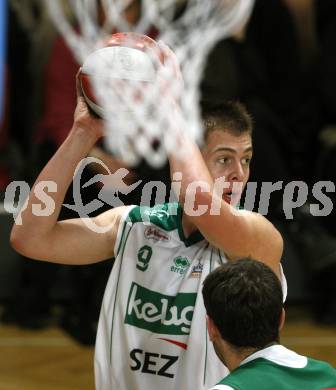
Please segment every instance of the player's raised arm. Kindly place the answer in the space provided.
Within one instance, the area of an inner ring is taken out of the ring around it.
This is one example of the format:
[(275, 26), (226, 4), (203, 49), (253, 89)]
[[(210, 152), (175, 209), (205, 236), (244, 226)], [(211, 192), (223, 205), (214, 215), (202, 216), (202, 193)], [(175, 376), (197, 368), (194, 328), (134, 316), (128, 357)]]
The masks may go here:
[[(214, 245), (224, 250), (228, 257), (232, 259), (250, 256), (267, 264), (279, 275), (279, 264), (282, 253), (283, 243), (280, 233), (266, 218), (259, 214), (242, 210), (237, 210), (235, 206), (239, 200), (241, 192), (238, 188), (240, 183), (242, 189), (246, 185), (249, 175), (249, 166), (253, 151), (251, 137), (252, 123), (244, 107), (238, 103), (225, 103), (210, 107), (204, 109), (205, 143), (201, 150), (188, 137), (180, 136), (180, 145), (183, 155), (179, 158), (175, 156), (170, 156), (171, 172), (182, 172), (182, 180), (180, 200), (183, 205), (186, 219), (198, 228), (208, 241)], [(199, 213), (192, 212), (198, 208)], [(225, 185), (220, 184), (225, 181)]]
[[(113, 256), (114, 243), (120, 218), (123, 208), (114, 209), (97, 217), (92, 221), (97, 226), (112, 226), (104, 233), (98, 233), (98, 229), (91, 229), (82, 219), (75, 219), (63, 221), (57, 221), (66, 192), (72, 181), (75, 170), (80, 161), (85, 158), (96, 142), (102, 136), (103, 128), (103, 121), (93, 116), (89, 111), (77, 83), (77, 105), (74, 116), (73, 126), (67, 138), (39, 175), (30, 193), (23, 211), (20, 216), (20, 223), (16, 222), (13, 227), (11, 235), (11, 245), (19, 252), (28, 257), (36, 259), (62, 263), (81, 264), (96, 262)], [(48, 196), (52, 199), (50, 216), (40, 216), (34, 211), (41, 201), (37, 195), (39, 191), (49, 192)], [(49, 187), (45, 188), (47, 182)]]

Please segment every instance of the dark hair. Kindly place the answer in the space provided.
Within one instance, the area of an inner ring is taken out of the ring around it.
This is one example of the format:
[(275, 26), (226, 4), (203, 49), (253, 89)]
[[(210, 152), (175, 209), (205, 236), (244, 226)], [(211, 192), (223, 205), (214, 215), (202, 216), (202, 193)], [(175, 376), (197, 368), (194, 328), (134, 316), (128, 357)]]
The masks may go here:
[(279, 342), (279, 327), (283, 303), (283, 296), (281, 284), (278, 278), (272, 270), (264, 264), (249, 258), (245, 258), (234, 262), (229, 262), (211, 272), (205, 279), (202, 292), (205, 306), (208, 315), (216, 325), (223, 339), (235, 347), (251, 348), (262, 348), (272, 342)]
[(253, 123), (252, 118), (243, 104), (237, 101), (226, 101), (222, 102), (201, 102), (205, 140), (210, 132), (214, 130), (220, 130), (227, 131), (238, 136), (245, 133), (252, 135)]

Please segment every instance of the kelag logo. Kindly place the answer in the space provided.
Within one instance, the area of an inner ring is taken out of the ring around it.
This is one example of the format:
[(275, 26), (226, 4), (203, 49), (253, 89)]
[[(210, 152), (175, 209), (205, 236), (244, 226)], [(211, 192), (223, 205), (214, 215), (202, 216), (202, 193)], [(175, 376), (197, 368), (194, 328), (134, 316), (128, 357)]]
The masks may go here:
[(143, 287), (133, 282), (129, 294), (126, 314), (125, 319), (125, 323), (160, 334), (183, 335), (189, 334), (196, 298), (196, 293), (180, 293), (175, 296), (170, 296), (161, 294)]

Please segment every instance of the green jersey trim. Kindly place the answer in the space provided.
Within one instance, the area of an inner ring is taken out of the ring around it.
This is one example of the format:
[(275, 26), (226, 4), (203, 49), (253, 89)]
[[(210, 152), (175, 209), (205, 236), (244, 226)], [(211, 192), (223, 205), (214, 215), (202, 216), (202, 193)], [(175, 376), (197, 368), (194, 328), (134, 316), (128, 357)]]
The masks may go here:
[(192, 233), (189, 237), (185, 237), (182, 224), (183, 209), (178, 203), (177, 212), (177, 221), (178, 225), (177, 227), (180, 240), (184, 242), (185, 246), (188, 247), (195, 244), (205, 239), (204, 238), (203, 236), (198, 230)]
[(128, 219), (133, 223), (141, 222), (144, 223), (149, 222), (166, 231), (171, 231), (177, 229), (177, 203), (167, 203), (160, 205), (156, 205), (153, 207), (141, 206), (137, 206), (132, 209), (128, 215)]
[(166, 231), (169, 232), (177, 229), (180, 240), (188, 247), (205, 239), (199, 231), (193, 232), (188, 238), (184, 234), (182, 224), (183, 208), (177, 203), (166, 203), (161, 205), (157, 205), (153, 207), (139, 206), (134, 207), (128, 214), (128, 220), (132, 223), (136, 223), (140, 222), (144, 223), (149, 222)]

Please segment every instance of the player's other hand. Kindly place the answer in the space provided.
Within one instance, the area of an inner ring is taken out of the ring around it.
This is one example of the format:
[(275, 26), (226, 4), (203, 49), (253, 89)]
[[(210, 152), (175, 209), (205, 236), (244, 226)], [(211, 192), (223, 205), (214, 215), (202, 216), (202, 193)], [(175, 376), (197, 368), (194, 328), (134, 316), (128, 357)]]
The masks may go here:
[(74, 121), (73, 128), (81, 129), (89, 132), (96, 137), (97, 140), (103, 136), (104, 132), (104, 121), (91, 111), (88, 106), (83, 95), (82, 89), (80, 83), (79, 77), (80, 69), (77, 73), (76, 78), (77, 105), (74, 114)]
[(178, 60), (174, 52), (163, 41), (159, 41), (158, 44), (162, 53), (164, 57), (164, 64), (161, 64), (158, 73), (158, 79), (161, 86), (161, 92), (166, 96), (168, 95), (177, 102), (180, 100), (183, 94), (183, 90), (184, 86), (183, 79)]

